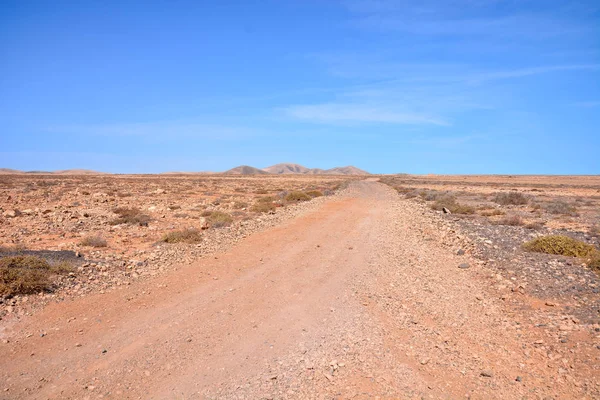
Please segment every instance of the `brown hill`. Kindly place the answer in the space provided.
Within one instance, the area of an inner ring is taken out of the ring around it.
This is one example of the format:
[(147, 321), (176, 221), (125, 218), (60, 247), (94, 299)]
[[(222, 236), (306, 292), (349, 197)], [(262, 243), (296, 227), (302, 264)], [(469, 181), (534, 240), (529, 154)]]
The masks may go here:
[(318, 168), (310, 169), (299, 164), (285, 163), (281, 163), (263, 169), (263, 171), (275, 174), (302, 174), (319, 175), (323, 174), (340, 175), (366, 175), (370, 173), (353, 166), (337, 167), (331, 169), (325, 170)]
[(19, 174), (23, 173), (22, 171), (6, 168), (0, 168), (0, 174)]
[(263, 171), (274, 174), (304, 174), (309, 173), (310, 169), (301, 165), (297, 164), (289, 163), (281, 163), (263, 169)]
[(348, 166), (344, 167), (336, 167), (325, 171), (324, 174), (345, 175), (369, 175), (370, 173), (353, 166)]
[(81, 169), (70, 169), (66, 170), (58, 170), (53, 172), (54, 174), (67, 175), (89, 175), (104, 174), (106, 173), (91, 170)]
[(236, 167), (224, 172), (224, 174), (235, 175), (265, 175), (269, 174), (269, 173), (263, 170), (253, 167), (244, 165)]

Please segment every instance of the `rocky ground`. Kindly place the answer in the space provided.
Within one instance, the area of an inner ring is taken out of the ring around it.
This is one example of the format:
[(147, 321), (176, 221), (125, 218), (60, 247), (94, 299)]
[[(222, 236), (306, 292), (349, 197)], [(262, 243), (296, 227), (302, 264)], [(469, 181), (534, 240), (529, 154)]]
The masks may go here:
[(228, 249), (163, 274), (160, 278), (143, 280), (109, 291), (49, 305), (31, 316), (3, 320), (0, 372), (5, 398), (190, 398), (272, 399), (313, 398), (398, 398), (551, 399), (600, 397), (600, 329), (598, 314), (597, 276), (578, 260), (522, 252), (519, 242), (544, 231), (524, 227), (492, 224), (476, 215), (459, 216), (431, 209), (431, 201), (407, 197), (376, 181), (355, 182), (335, 196), (321, 199), (284, 221), (247, 237)]
[[(66, 261), (73, 266), (73, 273), (55, 277), (52, 290), (32, 295), (20, 295), (0, 298), (0, 320), (14, 313), (17, 318), (49, 303), (96, 292), (104, 292), (138, 280), (156, 276), (190, 263), (209, 254), (223, 250), (250, 234), (278, 224), (287, 219), (292, 218), (319, 204), (323, 199), (316, 198), (308, 202), (285, 202), (286, 194), (293, 191), (318, 191), (325, 196), (331, 195), (351, 179), (344, 177), (201, 177), (192, 175), (172, 176), (117, 176), (95, 175), (88, 176), (0, 175), (0, 257), (19, 255), (31, 255), (50, 260)], [(150, 219), (147, 224), (113, 224), (118, 215), (112, 212), (120, 207), (138, 209)], [(189, 228), (201, 230), (201, 239), (196, 244), (161, 242), (166, 233)], [(232, 217), (232, 223), (222, 227), (212, 227), (203, 215), (213, 211), (224, 212)], [(268, 196), (273, 198), (274, 209), (264, 213), (251, 211), (257, 200)], [(106, 243), (100, 247), (87, 246), (82, 243), (85, 237), (102, 238)]]

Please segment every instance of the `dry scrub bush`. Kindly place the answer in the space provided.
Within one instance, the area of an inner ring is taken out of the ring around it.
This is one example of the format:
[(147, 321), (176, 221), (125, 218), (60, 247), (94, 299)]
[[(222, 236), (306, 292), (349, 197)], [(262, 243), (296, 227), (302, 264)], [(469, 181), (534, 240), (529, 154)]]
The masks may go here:
[(255, 204), (250, 208), (250, 211), (260, 213), (266, 213), (271, 211), (275, 209), (275, 205), (273, 203), (275, 199), (274, 198), (270, 196), (266, 196), (266, 197), (259, 198)]
[(538, 230), (542, 229), (544, 225), (543, 222), (542, 222), (537, 221), (526, 224), (525, 227), (526, 229), (537, 230)]
[(314, 198), (323, 196), (323, 193), (321, 191), (317, 190), (311, 190), (306, 192), (306, 194), (312, 198)]
[(292, 191), (285, 196), (285, 200), (289, 202), (295, 202), (308, 201), (311, 199), (310, 196), (303, 192), (299, 191)]
[(505, 213), (505, 212), (499, 209), (495, 209), (489, 210), (490, 209), (486, 209), (482, 211), (481, 210), (480, 215), (487, 217), (493, 216), (504, 215)]
[(188, 229), (177, 231), (169, 232), (163, 236), (162, 241), (168, 243), (187, 243), (191, 244), (198, 243), (202, 240), (202, 236), (200, 231), (196, 229), (192, 228), (193, 229)]
[(207, 217), (209, 224), (210, 222), (211, 227), (218, 228), (230, 225), (233, 221), (233, 218), (229, 214), (219, 211), (214, 211)]
[(55, 275), (68, 273), (72, 271), (72, 267), (66, 263), (51, 264), (43, 258), (32, 256), (13, 256), (9, 257), (0, 258), (0, 296), (13, 296), (17, 294), (31, 294), (50, 289), (52, 285), (51, 277)]
[(511, 191), (513, 192), (507, 192), (497, 193), (494, 197), (494, 202), (495, 202), (501, 205), (523, 205), (527, 204), (529, 200), (527, 196), (519, 192)]
[(577, 209), (572, 205), (563, 201), (553, 201), (544, 205), (544, 209), (551, 214), (560, 215), (566, 215), (575, 217), (578, 216)]
[(440, 198), (431, 205), (432, 209), (440, 211), (444, 208), (448, 209), (451, 213), (458, 214), (474, 214), (475, 210), (473, 207), (466, 205), (458, 203), (454, 197), (450, 196), (446, 196)]
[(417, 190), (412, 190), (410, 191), (405, 193), (405, 198), (409, 199), (418, 197), (419, 195), (419, 191)]
[(80, 245), (90, 247), (100, 248), (103, 247), (107, 247), (107, 241), (103, 238), (100, 236), (85, 236), (80, 243)]
[(520, 226), (524, 225), (524, 223), (521, 217), (517, 215), (511, 215), (503, 218), (497, 223), (500, 225), (516, 226)]
[(240, 209), (246, 208), (248, 207), (248, 203), (240, 201), (235, 201), (233, 205), (233, 209), (239, 210)]
[(140, 209), (134, 208), (119, 207), (113, 210), (115, 214), (119, 215), (119, 217), (109, 222), (112, 225), (126, 224), (144, 226), (148, 226), (148, 224), (151, 220), (151, 217), (147, 215), (142, 213)]
[(419, 192), (419, 196), (425, 200), (428, 201), (436, 201), (445, 199), (453, 197), (450, 193), (446, 192), (442, 192), (434, 190), (423, 190)]
[(413, 191), (413, 189), (411, 188), (400, 186), (391, 186), (400, 194), (406, 194)]
[(587, 262), (589, 267), (596, 270), (600, 271), (600, 251), (595, 251), (589, 258)]

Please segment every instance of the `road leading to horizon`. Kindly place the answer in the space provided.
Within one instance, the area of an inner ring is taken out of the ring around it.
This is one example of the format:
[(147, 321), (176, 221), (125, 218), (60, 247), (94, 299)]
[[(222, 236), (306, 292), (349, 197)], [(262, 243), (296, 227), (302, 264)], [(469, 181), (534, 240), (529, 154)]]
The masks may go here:
[[(535, 332), (516, 323), (527, 319), (527, 311), (510, 309), (487, 282), (488, 271), (467, 256), (460, 256), (444, 241), (449, 233), (444, 221), (418, 204), (399, 198), (391, 188), (374, 181), (354, 182), (344, 194), (332, 197), (316, 210), (250, 237), (227, 251), (157, 278), (103, 294), (96, 294), (52, 305), (6, 329), (9, 342), (0, 346), (0, 391), (0, 398), (67, 399), (201, 399), (246, 398), (250, 399), (413, 398), (581, 398), (581, 388), (569, 381), (556, 381), (555, 372), (546, 367), (546, 354), (528, 350), (536, 339)], [(462, 263), (470, 263), (471, 269), (457, 268)]]

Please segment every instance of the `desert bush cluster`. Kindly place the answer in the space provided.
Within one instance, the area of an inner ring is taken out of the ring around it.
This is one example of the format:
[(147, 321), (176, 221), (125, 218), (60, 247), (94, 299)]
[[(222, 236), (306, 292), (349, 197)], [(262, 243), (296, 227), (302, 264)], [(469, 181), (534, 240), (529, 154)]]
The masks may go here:
[(293, 191), (291, 192), (290, 192), (284, 197), (285, 201), (290, 202), (296, 202), (307, 201), (311, 200), (311, 197), (306, 193), (299, 191)]
[(446, 195), (448, 196), (438, 197), (437, 199), (431, 206), (432, 209), (440, 211), (444, 208), (448, 209), (451, 213), (456, 214), (475, 214), (475, 208), (471, 206), (459, 203), (454, 196)]
[(162, 241), (166, 243), (186, 243), (190, 244), (199, 243), (202, 239), (202, 235), (200, 230), (193, 228), (169, 232), (163, 236)]
[(107, 247), (107, 241), (103, 237), (96, 235), (89, 235), (84, 237), (80, 243), (81, 246), (91, 247), (98, 248)]
[(31, 294), (52, 289), (52, 277), (56, 275), (65, 274), (72, 272), (73, 268), (67, 263), (62, 262), (53, 264), (42, 258), (34, 256), (18, 256), (0, 257), (0, 296), (13, 296), (19, 294)]
[(136, 208), (119, 207), (114, 209), (113, 212), (118, 215), (118, 217), (110, 221), (110, 225), (130, 224), (131, 225), (148, 226), (149, 222), (151, 221), (151, 217), (149, 215), (142, 213), (140, 209)]
[(529, 202), (529, 198), (522, 193), (514, 191), (507, 192), (497, 193), (494, 197), (494, 202), (495, 202), (501, 205), (524, 205)]
[(580, 258), (587, 262), (588, 266), (596, 270), (600, 269), (600, 250), (593, 246), (582, 241), (563, 235), (548, 235), (539, 237), (528, 242), (523, 245), (524, 249), (528, 251), (536, 252)]

